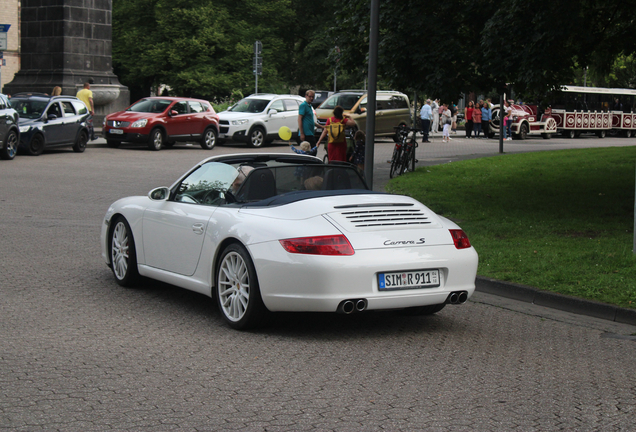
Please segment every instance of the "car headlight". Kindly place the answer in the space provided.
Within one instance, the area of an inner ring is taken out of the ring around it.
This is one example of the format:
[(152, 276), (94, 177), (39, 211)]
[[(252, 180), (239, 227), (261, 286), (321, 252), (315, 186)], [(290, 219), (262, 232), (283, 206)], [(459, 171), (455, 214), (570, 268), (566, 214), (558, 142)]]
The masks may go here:
[(147, 123), (148, 120), (146, 119), (139, 119), (131, 124), (131, 127), (134, 128), (138, 128), (145, 127)]
[(250, 121), (246, 119), (243, 119), (239, 120), (234, 120), (231, 122), (233, 126), (234, 125), (239, 125), (248, 124), (249, 122)]
[(32, 126), (27, 125), (25, 126), (19, 126), (19, 129), (20, 133), (25, 133), (29, 131), (31, 127)]

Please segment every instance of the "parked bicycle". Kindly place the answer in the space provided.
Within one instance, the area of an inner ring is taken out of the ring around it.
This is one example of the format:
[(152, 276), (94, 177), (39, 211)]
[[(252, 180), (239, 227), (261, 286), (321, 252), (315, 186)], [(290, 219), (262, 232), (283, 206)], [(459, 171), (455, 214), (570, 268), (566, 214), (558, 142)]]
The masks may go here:
[(416, 162), (415, 155), (415, 150), (418, 146), (416, 136), (418, 129), (405, 126), (395, 127), (396, 130), (396, 134), (399, 138), (395, 145), (391, 161), (390, 178), (400, 175), (407, 171), (414, 171)]

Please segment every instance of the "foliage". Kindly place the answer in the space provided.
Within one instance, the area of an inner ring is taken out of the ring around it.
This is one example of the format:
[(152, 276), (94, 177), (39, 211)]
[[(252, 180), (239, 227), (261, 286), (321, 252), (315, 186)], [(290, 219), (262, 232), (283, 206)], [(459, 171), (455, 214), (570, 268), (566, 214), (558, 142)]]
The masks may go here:
[[(515, 93), (527, 100), (539, 100), (553, 88), (576, 81), (583, 67), (589, 67), (590, 77), (607, 77), (606, 82), (622, 86), (633, 82), (636, 21), (632, 16), (636, 0), (583, 0), (578, 3), (562, 0), (511, 0), (504, 3), (491, 0), (461, 0), (431, 4), (418, 0), (380, 2), (378, 69), (378, 88), (388, 88), (438, 97), (445, 101), (456, 101), (462, 93), (474, 91), (488, 95), (503, 91), (506, 83), (512, 83)], [(370, 1), (346, 0), (247, 0), (240, 2), (224, 0), (113, 0), (113, 64), (121, 81), (135, 92), (145, 93), (160, 84), (168, 84), (176, 94), (206, 97), (228, 97), (235, 88), (246, 94), (252, 93), (255, 81), (252, 68), (253, 44), (257, 39), (263, 42), (263, 75), (259, 77), (259, 92), (299, 92), (307, 88), (332, 89), (334, 73), (337, 69), (337, 88), (362, 88), (366, 80), (369, 43)]]
[(466, 232), (480, 256), (479, 275), (533, 286), (538, 288), (629, 307), (636, 307), (636, 258), (632, 252), (634, 229), (634, 167), (636, 163), (636, 147), (613, 148), (557, 151), (497, 156), (425, 168), (392, 180), (387, 187), (390, 191), (410, 195), (423, 202), (433, 210), (458, 222)]

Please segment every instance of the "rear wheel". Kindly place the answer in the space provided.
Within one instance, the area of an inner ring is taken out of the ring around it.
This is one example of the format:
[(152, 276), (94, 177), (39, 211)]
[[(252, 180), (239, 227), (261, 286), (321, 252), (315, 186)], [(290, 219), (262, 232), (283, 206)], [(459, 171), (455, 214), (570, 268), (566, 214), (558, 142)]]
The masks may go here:
[(397, 176), (401, 171), (402, 151), (402, 147), (395, 146), (393, 156), (391, 160), (390, 174), (390, 178)]
[(76, 152), (80, 153), (85, 151), (87, 144), (88, 140), (88, 136), (86, 132), (85, 131), (81, 131), (75, 143), (72, 148), (74, 152)]
[(159, 129), (153, 129), (151, 132), (148, 144), (149, 149), (154, 151), (158, 151), (161, 150), (164, 141), (164, 137), (162, 131)]
[(2, 148), (0, 148), (0, 159), (9, 160), (13, 160), (17, 152), (18, 144), (18, 138), (17, 134), (15, 130), (11, 130), (7, 135), (3, 143)]
[(129, 287), (133, 286), (138, 282), (140, 277), (137, 269), (136, 250), (133, 236), (129, 225), (123, 217), (117, 217), (111, 224), (110, 239), (109, 244), (111, 268), (118, 284), (122, 286)]
[(203, 149), (210, 150), (214, 148), (216, 144), (217, 138), (217, 133), (215, 129), (213, 128), (207, 128), (204, 133), (201, 141), (200, 144)]
[(267, 316), (268, 312), (262, 300), (255, 268), (247, 251), (242, 245), (235, 243), (226, 247), (222, 254), (216, 274), (216, 296), (220, 311), (224, 319), (232, 328), (241, 330), (255, 327), (263, 324)]
[(28, 149), (29, 154), (33, 156), (37, 156), (41, 154), (43, 152), (45, 144), (43, 136), (39, 134), (35, 134), (32, 138), (29, 144)]
[(255, 127), (250, 130), (248, 138), (248, 146), (254, 148), (259, 148), (265, 145), (265, 130), (261, 127)]

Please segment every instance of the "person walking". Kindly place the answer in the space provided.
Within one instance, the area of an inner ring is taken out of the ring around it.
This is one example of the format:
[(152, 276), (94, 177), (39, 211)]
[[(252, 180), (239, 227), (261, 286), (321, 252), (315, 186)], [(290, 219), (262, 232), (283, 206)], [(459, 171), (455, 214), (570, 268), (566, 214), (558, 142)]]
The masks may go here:
[(89, 111), (89, 116), (87, 120), (88, 130), (89, 130), (90, 140), (94, 140), (98, 138), (95, 135), (93, 122), (94, 110), (93, 93), (90, 89), (90, 83), (85, 81), (83, 88), (77, 92), (76, 97), (82, 101), (87, 107)]
[(336, 106), (333, 111), (333, 116), (328, 119), (321, 135), (316, 144), (316, 147), (318, 147), (327, 134), (328, 135), (327, 142), (327, 152), (329, 162), (341, 161), (346, 162), (347, 160), (347, 143), (346, 139), (345, 128), (351, 128), (356, 126), (355, 121), (344, 117), (343, 113), (344, 109), (340, 106)]
[(305, 94), (305, 101), (299, 106), (298, 125), (298, 131), (300, 136), (300, 140), (309, 142), (312, 148), (318, 145), (314, 133), (315, 123), (314, 116), (314, 112), (311, 104), (315, 97), (315, 92), (312, 90), (307, 90)]
[(423, 137), (422, 140), (423, 143), (427, 143), (431, 141), (429, 141), (429, 133), (431, 122), (433, 115), (431, 105), (431, 100), (427, 99), (420, 112), (421, 122), (421, 128)]
[(448, 109), (448, 104), (443, 104), (442, 122), (443, 124), (443, 138), (442, 142), (448, 142), (451, 140), (450, 136), (450, 131), (452, 124), (452, 114), (449, 108)]
[(437, 134), (439, 132), (439, 128), (440, 110), (439, 99), (432, 100), (431, 107), (433, 115), (432, 127), (431, 130), (433, 134)]
[(505, 115), (503, 118), (503, 140), (512, 140), (511, 126), (512, 124), (512, 109), (509, 101), (507, 99), (504, 103), (504, 111)]

